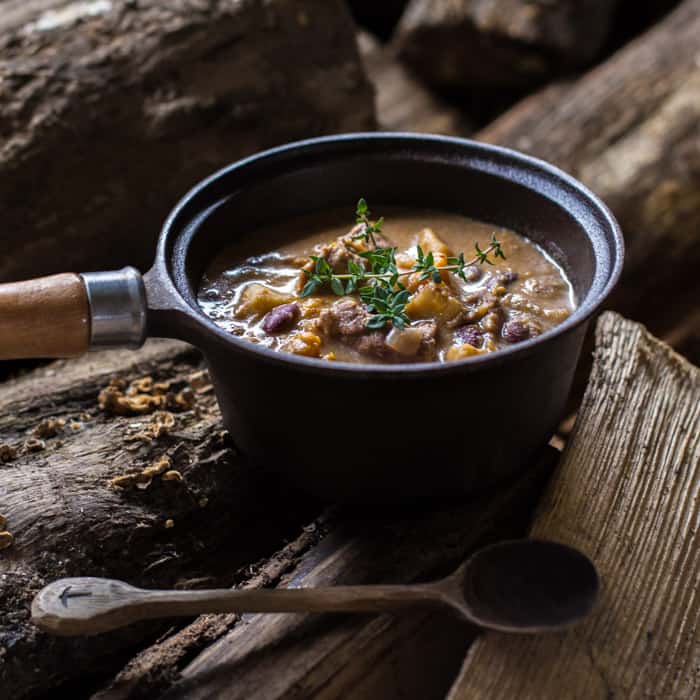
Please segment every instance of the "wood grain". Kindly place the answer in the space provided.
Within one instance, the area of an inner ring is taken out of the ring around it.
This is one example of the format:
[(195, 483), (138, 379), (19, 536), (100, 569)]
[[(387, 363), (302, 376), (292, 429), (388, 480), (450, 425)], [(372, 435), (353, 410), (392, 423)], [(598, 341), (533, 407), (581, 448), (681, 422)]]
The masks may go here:
[(64, 0), (3, 0), (0, 15), (0, 208), (3, 217), (0, 238), (0, 282), (71, 270), (117, 269), (125, 264), (145, 269), (151, 264), (157, 234), (170, 209), (198, 180), (246, 155), (280, 143), (321, 134), (372, 129), (374, 122), (372, 90), (366, 79), (356, 50), (354, 25), (344, 0), (177, 0), (121, 0), (84, 2)]
[(602, 576), (603, 594), (594, 616), (566, 634), (546, 637), (509, 637), (494, 633), (485, 634), (472, 648), (448, 699), (546, 699), (572, 698), (590, 700), (613, 698), (697, 698), (700, 693), (700, 645), (698, 581), (700, 577), (700, 551), (696, 539), (700, 515), (700, 371), (650, 335), (643, 327), (608, 312), (598, 321), (595, 365), (574, 431), (557, 474), (547, 490), (532, 529), (532, 535), (554, 539), (580, 548), (594, 560)]
[[(171, 626), (171, 622), (142, 623), (108, 635), (90, 638), (57, 638), (44, 634), (28, 619), (31, 597), (52, 579), (87, 574), (120, 578), (147, 588), (196, 588), (272, 582), (318, 539), (318, 533), (300, 531), (318, 512), (314, 507), (244, 466), (222, 427), (220, 414), (199, 353), (182, 342), (149, 340), (142, 349), (91, 353), (80, 358), (55, 362), (0, 385), (0, 511), (15, 542), (0, 554), (0, 697), (18, 699), (49, 694), (59, 696), (61, 682), (77, 683), (89, 673), (114, 675), (123, 665), (125, 651), (149, 642)], [(194, 405), (142, 415), (113, 415), (98, 406), (98, 395), (113, 379), (128, 382), (146, 377), (167, 384), (176, 393), (189, 387), (195, 392)], [(156, 476), (151, 482), (120, 489), (111, 485), (112, 478), (136, 472), (166, 456), (183, 480), (164, 481)], [(273, 554), (282, 540), (294, 543), (278, 558)]]
[[(426, 700), (442, 698), (450, 679), (456, 671), (474, 628), (442, 614), (417, 612), (400, 618), (384, 616), (247, 615), (222, 625), (214, 616), (207, 616), (140, 653), (96, 699), (107, 700), (148, 697), (187, 698), (225, 697), (230, 700), (285, 698), (419, 698)], [(307, 551), (278, 585), (290, 588), (353, 584), (418, 582), (449, 573), (473, 549), (500, 536), (517, 536), (525, 527), (539, 492), (559, 453), (550, 449), (519, 481), (469, 503), (434, 511), (376, 513), (347, 511), (336, 513), (321, 524), (311, 523), (311, 529), (324, 532), (317, 545)], [(403, 655), (402, 666), (416, 687), (397, 679), (393, 669)], [(426, 668), (415, 668), (415, 657), (425, 658)], [(441, 637), (450, 641), (446, 648), (436, 640)]]
[(88, 350), (90, 333), (89, 306), (85, 286), (79, 275), (66, 273), (26, 281), (0, 285), (0, 360), (8, 359), (65, 357), (82, 354)]
[[(696, 270), (700, 269), (700, 247), (697, 243), (700, 226), (700, 61), (700, 0), (684, 0), (673, 13), (575, 82), (551, 87), (522, 101), (478, 134), (478, 139), (515, 148), (552, 162), (583, 181), (611, 207), (624, 232), (626, 249), (624, 274), (610, 301), (610, 308), (646, 324), (658, 337), (668, 334), (690, 312), (695, 311), (700, 287)], [(700, 355), (691, 359), (700, 363)]]
[(606, 37), (618, 0), (558, 0), (554, 2), (523, 2), (519, 0), (411, 0), (394, 33), (394, 43), (404, 61), (429, 84), (463, 93), (480, 88), (489, 90), (531, 86), (573, 67), (587, 63), (598, 54)]

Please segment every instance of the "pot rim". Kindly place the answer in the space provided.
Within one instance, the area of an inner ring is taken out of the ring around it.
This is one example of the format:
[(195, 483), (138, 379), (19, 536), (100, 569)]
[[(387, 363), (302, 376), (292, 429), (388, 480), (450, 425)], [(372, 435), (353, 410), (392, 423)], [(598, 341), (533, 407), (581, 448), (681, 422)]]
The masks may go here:
[[(162, 283), (166, 282), (165, 294), (178, 300), (177, 306), (194, 322), (197, 330), (195, 344), (204, 344), (209, 339), (216, 339), (232, 351), (245, 354), (282, 367), (336, 376), (364, 376), (394, 378), (398, 375), (437, 375), (459, 371), (473, 371), (507, 362), (531, 354), (545, 344), (585, 323), (600, 307), (620, 278), (624, 257), (624, 242), (620, 228), (613, 214), (600, 198), (580, 182), (560, 169), (544, 161), (512, 149), (451, 136), (394, 132), (355, 132), (295, 141), (262, 151), (225, 166), (199, 182), (176, 204), (163, 225), (159, 239), (154, 270)], [(600, 275), (601, 242), (592, 235), (590, 225), (580, 224), (593, 246), (596, 268), (593, 280), (583, 301), (565, 321), (540, 335), (495, 352), (448, 362), (439, 361), (383, 364), (364, 364), (325, 360), (276, 351), (250, 342), (232, 335), (214, 323), (197, 304), (196, 295), (184, 274), (173, 274), (173, 260), (179, 256), (187, 259), (188, 247), (181, 253), (171, 244), (183, 233), (178, 220), (195, 198), (232, 173), (257, 165), (324, 150), (333, 145), (343, 146), (369, 140), (389, 142), (409, 149), (434, 145), (433, 161), (451, 162), (448, 155), (438, 150), (449, 147), (454, 150), (453, 156), (469, 156), (469, 167), (487, 174), (496, 175), (534, 190), (546, 197), (546, 192), (527, 182), (538, 176), (560, 195), (576, 199), (604, 232), (608, 248), (606, 274)]]

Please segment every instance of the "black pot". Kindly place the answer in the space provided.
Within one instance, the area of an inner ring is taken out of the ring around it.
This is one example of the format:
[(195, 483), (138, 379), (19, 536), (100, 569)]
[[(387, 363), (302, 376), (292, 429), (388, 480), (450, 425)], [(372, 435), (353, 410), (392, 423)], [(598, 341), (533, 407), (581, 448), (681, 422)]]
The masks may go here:
[[(162, 230), (154, 266), (144, 278), (147, 301), (147, 335), (185, 339), (202, 349), (208, 362), (225, 423), (239, 449), (255, 463), (275, 471), (292, 484), (335, 501), (412, 502), (463, 495), (524, 469), (537, 449), (546, 444), (562, 415), (588, 321), (615, 285), (622, 267), (623, 243), (619, 228), (609, 210), (579, 182), (545, 163), (510, 150), (459, 139), (432, 136), (371, 133), (320, 138), (279, 147), (241, 161), (216, 173), (191, 190), (172, 212)], [(361, 196), (381, 205), (421, 206), (454, 212), (516, 230), (537, 242), (563, 267), (573, 284), (579, 304), (575, 312), (559, 326), (535, 338), (495, 353), (443, 364), (360, 365), (325, 361), (272, 351), (229, 335), (201, 312), (196, 301), (196, 287), (209, 260), (236, 236), (246, 236), (268, 223), (330, 207), (351, 205)], [(99, 285), (93, 285), (90, 299), (94, 339), (101, 326)]]

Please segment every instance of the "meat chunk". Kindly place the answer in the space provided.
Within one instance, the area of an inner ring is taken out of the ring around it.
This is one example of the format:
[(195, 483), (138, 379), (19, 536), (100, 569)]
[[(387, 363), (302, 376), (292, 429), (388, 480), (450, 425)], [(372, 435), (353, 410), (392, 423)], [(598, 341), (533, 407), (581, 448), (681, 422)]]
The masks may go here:
[[(368, 242), (355, 238), (362, 230), (363, 224), (358, 224), (346, 234), (329, 243), (317, 247), (317, 255), (325, 257), (335, 273), (342, 274), (347, 272), (349, 262), (353, 261), (364, 269), (366, 260), (359, 254), (371, 250)], [(378, 246), (385, 247), (389, 245), (385, 238), (379, 234), (373, 234)]]
[(319, 325), (324, 334), (333, 337), (350, 337), (357, 336), (366, 331), (366, 327), (370, 314), (361, 303), (351, 298), (341, 298), (328, 308), (322, 310), (319, 317)]
[(437, 343), (437, 324), (429, 321), (416, 324), (410, 328), (420, 329), (422, 337), (412, 357), (400, 353), (387, 344), (387, 336), (390, 331), (389, 328), (374, 330), (366, 327), (371, 315), (361, 303), (351, 298), (342, 298), (321, 312), (318, 325), (319, 331), (326, 336), (339, 339), (362, 354), (391, 361), (409, 361), (415, 359), (429, 360), (435, 358)]

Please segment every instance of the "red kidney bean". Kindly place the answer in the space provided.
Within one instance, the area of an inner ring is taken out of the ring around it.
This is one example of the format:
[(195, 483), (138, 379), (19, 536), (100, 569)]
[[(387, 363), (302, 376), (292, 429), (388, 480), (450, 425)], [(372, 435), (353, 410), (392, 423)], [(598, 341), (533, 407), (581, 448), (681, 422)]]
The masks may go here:
[(458, 343), (471, 345), (474, 347), (480, 348), (483, 343), (483, 333), (477, 326), (471, 325), (463, 326), (457, 329), (454, 334), (454, 338)]
[(267, 313), (263, 319), (262, 324), (262, 328), (268, 333), (275, 333), (287, 330), (293, 326), (300, 317), (300, 309), (296, 303), (290, 303), (277, 306)]
[(512, 343), (522, 342), (530, 336), (530, 329), (522, 322), (515, 319), (504, 324), (501, 332), (502, 336), (507, 342)]

